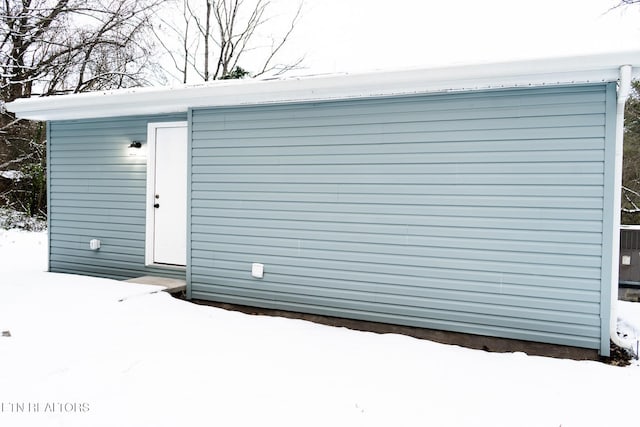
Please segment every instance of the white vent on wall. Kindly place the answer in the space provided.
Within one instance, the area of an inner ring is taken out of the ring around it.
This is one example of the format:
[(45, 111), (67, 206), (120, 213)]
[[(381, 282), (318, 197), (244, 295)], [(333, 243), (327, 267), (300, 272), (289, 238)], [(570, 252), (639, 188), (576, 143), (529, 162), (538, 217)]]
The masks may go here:
[(259, 263), (254, 263), (252, 264), (251, 273), (252, 277), (262, 279), (264, 275), (264, 265)]

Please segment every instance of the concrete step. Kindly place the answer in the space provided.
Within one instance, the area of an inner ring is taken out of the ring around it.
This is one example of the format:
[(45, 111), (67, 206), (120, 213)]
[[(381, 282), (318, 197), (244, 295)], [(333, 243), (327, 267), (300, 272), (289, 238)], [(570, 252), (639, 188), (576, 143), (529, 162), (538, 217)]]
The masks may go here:
[(142, 284), (162, 286), (165, 287), (164, 291), (173, 294), (177, 294), (186, 292), (186, 280), (182, 279), (169, 278), (156, 276), (144, 276), (125, 280), (125, 282)]

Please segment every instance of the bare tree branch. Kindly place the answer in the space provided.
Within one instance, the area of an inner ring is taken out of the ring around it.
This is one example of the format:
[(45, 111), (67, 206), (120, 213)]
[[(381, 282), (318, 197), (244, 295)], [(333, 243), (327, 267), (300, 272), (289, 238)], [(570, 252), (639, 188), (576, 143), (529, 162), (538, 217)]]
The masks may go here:
[[(40, 0), (14, 2), (5, 0), (3, 13), (0, 17), (0, 32), (3, 42), (0, 52), (0, 94), (5, 101), (32, 94), (35, 84), (40, 94), (50, 94), (69, 91), (81, 91), (91, 89), (91, 85), (84, 84), (84, 80), (98, 81), (93, 75), (112, 76), (113, 80), (106, 84), (111, 87), (117, 87), (125, 82), (120, 76), (116, 78), (114, 74), (104, 73), (102, 69), (123, 70), (134, 58), (138, 60), (145, 57), (135, 52), (146, 49), (142, 46), (147, 43), (143, 34), (148, 27), (151, 15), (163, 1), (158, 0)], [(131, 79), (126, 79), (128, 85), (144, 79), (145, 70), (138, 67), (131, 67), (141, 74)], [(114, 57), (110, 59), (106, 53), (110, 49)], [(148, 57), (143, 61), (149, 63)]]
[[(257, 57), (257, 52), (265, 52), (264, 57), (255, 68), (254, 76), (269, 74), (277, 75), (299, 67), (303, 60), (303, 56), (289, 64), (277, 64), (276, 60), (291, 37), (302, 16), (303, 2), (297, 4), (293, 18), (288, 21), (287, 27), (282, 35), (269, 37), (271, 44), (260, 43), (260, 39), (264, 40), (264, 36), (258, 33), (271, 18), (267, 15), (272, 2), (268, 0), (183, 0), (179, 3), (175, 0), (173, 4), (184, 18), (182, 22), (175, 20), (171, 23), (164, 21), (162, 25), (169, 25), (172, 30), (167, 32), (155, 31), (159, 43), (171, 58), (174, 67), (186, 82), (186, 68), (205, 81), (240, 76), (247, 73), (240, 67), (246, 52), (252, 52), (251, 58)], [(166, 34), (183, 34), (178, 43)], [(201, 40), (197, 45), (188, 45), (187, 40)], [(195, 24), (190, 31), (186, 23), (193, 21)], [(203, 50), (197, 50), (201, 44)]]
[[(274, 58), (288, 40), (290, 36), (293, 32), (300, 18), (302, 12), (302, 8), (303, 4), (301, 3), (298, 8), (294, 17), (290, 24), (289, 30), (285, 34), (282, 38), (280, 42), (272, 48), (271, 53), (265, 61), (262, 70), (254, 76), (258, 76), (266, 73), (273, 70), (274, 68), (270, 68), (270, 64)], [(304, 57), (298, 59), (296, 63), (289, 66), (284, 67), (282, 71), (277, 74), (282, 74), (282, 73), (298, 67), (303, 61)]]
[[(0, 0), (0, 101), (9, 102), (22, 97), (115, 88), (147, 84), (151, 75), (157, 68), (150, 36), (152, 15), (164, 2), (160, 0)], [(0, 168), (10, 167), (25, 173), (19, 187), (8, 192), (2, 189), (2, 203), (11, 203), (16, 206), (24, 206), (30, 213), (42, 211), (46, 204), (44, 193), (46, 187), (45, 130), (42, 123), (18, 120), (10, 113), (0, 111)]]

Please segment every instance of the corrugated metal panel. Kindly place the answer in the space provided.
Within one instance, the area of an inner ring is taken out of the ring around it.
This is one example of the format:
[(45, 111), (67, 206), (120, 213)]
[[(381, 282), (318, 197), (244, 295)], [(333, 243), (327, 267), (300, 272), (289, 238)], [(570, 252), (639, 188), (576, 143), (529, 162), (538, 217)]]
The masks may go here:
[[(640, 229), (632, 229), (629, 228), (620, 230), (620, 253), (619, 276), (619, 282), (622, 284), (640, 285)], [(628, 263), (624, 263), (625, 257)]]
[[(49, 135), (49, 150), (50, 270), (54, 272), (74, 273), (121, 279), (151, 274), (170, 277), (184, 278), (185, 271), (153, 268), (145, 268), (145, 226), (146, 156), (132, 157), (127, 154), (127, 145), (133, 140), (147, 141), (147, 122), (186, 120), (186, 114), (151, 116), (52, 122)], [(102, 245), (99, 251), (90, 251), (88, 241), (93, 238), (101, 239)]]
[(622, 228), (620, 234), (620, 250), (640, 250), (640, 229), (628, 229)]
[[(192, 110), (191, 225), (190, 279), (192, 296), (197, 298), (457, 331), (594, 348), (600, 348), (600, 331), (606, 84), (581, 86), (416, 96), (411, 97)], [(265, 263), (264, 280), (250, 277), (251, 262)]]

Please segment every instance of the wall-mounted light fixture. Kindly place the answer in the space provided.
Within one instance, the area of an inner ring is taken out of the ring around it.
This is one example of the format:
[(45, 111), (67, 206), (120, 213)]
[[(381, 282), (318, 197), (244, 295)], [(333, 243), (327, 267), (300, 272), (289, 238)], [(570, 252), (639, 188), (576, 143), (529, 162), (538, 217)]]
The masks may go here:
[(141, 151), (142, 145), (141, 141), (132, 141), (128, 147), (128, 155), (131, 156), (137, 156), (141, 154)]

